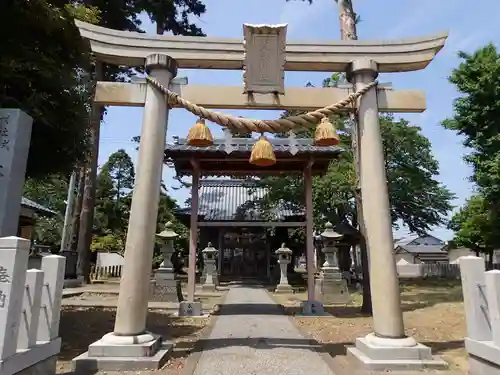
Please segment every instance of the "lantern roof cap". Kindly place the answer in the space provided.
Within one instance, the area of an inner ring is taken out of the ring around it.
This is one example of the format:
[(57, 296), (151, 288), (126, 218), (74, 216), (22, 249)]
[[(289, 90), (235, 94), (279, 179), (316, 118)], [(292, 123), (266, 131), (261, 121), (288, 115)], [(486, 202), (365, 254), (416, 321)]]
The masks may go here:
[(333, 225), (329, 222), (328, 221), (325, 225), (325, 229), (321, 234), (322, 237), (326, 239), (335, 240), (339, 240), (344, 237), (343, 236), (343, 235), (338, 233), (333, 229)]
[(274, 253), (279, 254), (292, 254), (292, 250), (286, 247), (285, 243), (282, 243), (281, 247)]
[(164, 227), (164, 230), (159, 233), (156, 234), (156, 236), (162, 239), (168, 240), (169, 239), (173, 239), (177, 237), (179, 235), (171, 229), (172, 225), (172, 224), (170, 221), (166, 223)]
[(211, 242), (208, 242), (207, 246), (203, 251), (202, 249), (202, 253), (214, 253), (219, 251), (217, 249), (213, 247)]

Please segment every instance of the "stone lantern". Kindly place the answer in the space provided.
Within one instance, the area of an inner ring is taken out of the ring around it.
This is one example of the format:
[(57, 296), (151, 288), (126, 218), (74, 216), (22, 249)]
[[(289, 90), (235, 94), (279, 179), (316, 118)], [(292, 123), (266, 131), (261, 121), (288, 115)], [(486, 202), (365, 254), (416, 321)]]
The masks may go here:
[(165, 280), (172, 280), (175, 278), (173, 266), (171, 262), (171, 258), (174, 251), (173, 244), (173, 240), (179, 235), (171, 229), (172, 225), (171, 221), (165, 224), (164, 230), (157, 234), (156, 236), (161, 244), (161, 251), (163, 258), (163, 260), (159, 268), (156, 273), (156, 281)]
[(322, 251), (325, 255), (325, 261), (322, 267), (323, 277), (326, 279), (341, 279), (341, 274), (339, 269), (338, 256), (338, 249), (336, 246), (343, 237), (344, 236), (334, 231), (333, 226), (329, 221), (325, 225), (325, 230), (321, 235), (323, 242), (323, 246)]
[(325, 261), (321, 269), (322, 273), (321, 278), (317, 280), (316, 293), (324, 304), (345, 304), (350, 302), (350, 298), (346, 280), (342, 280), (342, 275), (339, 268), (338, 257), (338, 243), (344, 236), (334, 231), (333, 226), (330, 222), (327, 222), (324, 231), (321, 235), (323, 242), (323, 246), (322, 250), (325, 256)]
[(280, 280), (275, 291), (277, 293), (289, 293), (293, 292), (293, 288), (289, 285), (287, 275), (287, 265), (291, 262), (292, 250), (286, 248), (284, 242), (281, 247), (275, 252), (278, 257), (278, 262), (280, 266)]
[(204, 282), (202, 285), (203, 290), (215, 291), (216, 287), (217, 270), (215, 265), (216, 261), (216, 257), (218, 250), (213, 247), (211, 242), (209, 242), (208, 245), (202, 252), (204, 259), (206, 274)]

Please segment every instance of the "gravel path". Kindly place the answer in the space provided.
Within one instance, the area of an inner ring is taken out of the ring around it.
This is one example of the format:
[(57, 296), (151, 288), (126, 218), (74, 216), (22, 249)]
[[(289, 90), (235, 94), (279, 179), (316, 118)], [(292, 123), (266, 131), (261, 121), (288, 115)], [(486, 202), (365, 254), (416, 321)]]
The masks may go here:
[(193, 375), (302, 375), (306, 374), (323, 375), (333, 375), (333, 373), (311, 344), (308, 339), (304, 338), (281, 309), (270, 297), (265, 290), (257, 287), (232, 287), (229, 291), (221, 308), (219, 316), (202, 353)]

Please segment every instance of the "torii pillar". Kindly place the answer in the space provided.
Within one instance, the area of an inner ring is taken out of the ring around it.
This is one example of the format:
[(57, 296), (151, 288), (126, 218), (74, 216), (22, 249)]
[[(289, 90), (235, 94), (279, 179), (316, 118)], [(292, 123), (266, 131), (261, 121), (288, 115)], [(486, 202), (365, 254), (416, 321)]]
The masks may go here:
[[(113, 371), (130, 370), (155, 370), (162, 367), (173, 345), (162, 342), (162, 336), (146, 331), (146, 322), (150, 289), (150, 279), (155, 238), (163, 163), (163, 158), (167, 127), (168, 111), (164, 95), (160, 91), (149, 85), (146, 93), (135, 184), (133, 194), (124, 257), (124, 266), (120, 287), (114, 331), (105, 335), (99, 340), (89, 346), (88, 351), (73, 360), (75, 372), (95, 370)], [(146, 57), (146, 69), (150, 75), (168, 87), (169, 83), (177, 75), (177, 62), (168, 55), (154, 54)]]
[[(445, 361), (432, 355), (431, 348), (418, 343), (413, 338), (405, 335), (401, 305), (399, 282), (393, 249), (392, 225), (379, 117), (377, 90), (373, 88), (360, 98), (358, 114), (360, 165), (360, 178), (366, 236), (370, 257), (369, 261), (374, 332), (356, 340), (355, 347), (348, 348), (348, 352), (364, 369), (372, 371), (397, 370), (420, 370), (426, 367), (445, 369), (448, 365)], [(356, 90), (360, 90), (374, 80), (378, 74), (377, 63), (369, 59), (361, 59), (351, 62), (348, 74), (349, 80), (354, 83)]]

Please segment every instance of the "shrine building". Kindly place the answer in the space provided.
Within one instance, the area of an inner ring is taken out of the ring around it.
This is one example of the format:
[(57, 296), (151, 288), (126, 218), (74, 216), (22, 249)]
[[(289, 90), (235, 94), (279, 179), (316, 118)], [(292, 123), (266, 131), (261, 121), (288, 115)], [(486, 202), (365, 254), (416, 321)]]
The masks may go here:
[(286, 138), (270, 138), (276, 158), (276, 164), (266, 167), (255, 166), (248, 162), (255, 139), (242, 138), (216, 139), (211, 147), (197, 147), (188, 145), (186, 139), (174, 138), (173, 144), (167, 144), (165, 150), (165, 162), (173, 165), (178, 176), (183, 177), (199, 173), (198, 198), (197, 216), (192, 214), (192, 207), (181, 209), (176, 216), (189, 228), (195, 216), (199, 230), (197, 250), (202, 250), (210, 242), (219, 250), (218, 269), (221, 280), (230, 280), (246, 278), (269, 279), (275, 260), (274, 252), (284, 242), (294, 250), (294, 257), (305, 254), (306, 244), (293, 244), (288, 242), (288, 233), (297, 228), (306, 228), (307, 219), (306, 211), (294, 212), (285, 205), (277, 203), (275, 207), (264, 212), (259, 206), (259, 202), (268, 191), (257, 182), (258, 177), (288, 175), (301, 175), (309, 165), (313, 175), (325, 173), (330, 162), (337, 159), (343, 150), (337, 146), (323, 147), (314, 146), (311, 139), (296, 139), (291, 142)]

